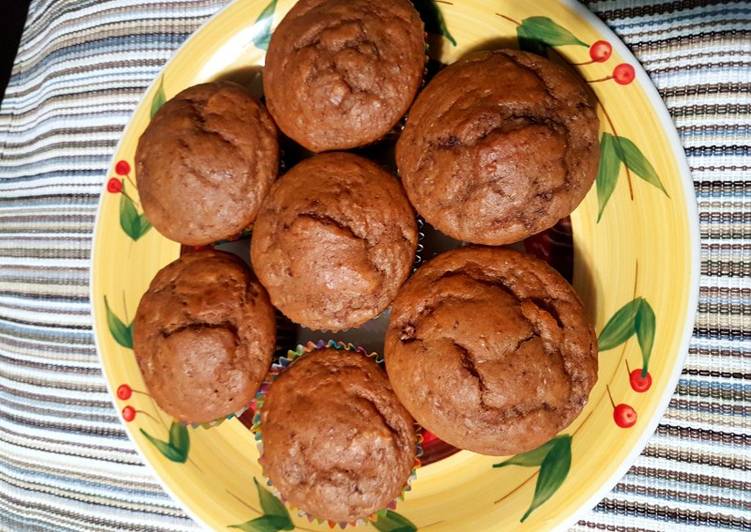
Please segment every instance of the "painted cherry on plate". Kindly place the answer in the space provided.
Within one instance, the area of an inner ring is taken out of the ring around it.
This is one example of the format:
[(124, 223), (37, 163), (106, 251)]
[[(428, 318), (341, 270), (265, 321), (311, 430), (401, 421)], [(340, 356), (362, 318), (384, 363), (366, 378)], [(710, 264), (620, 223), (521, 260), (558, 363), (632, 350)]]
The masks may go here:
[(624, 63), (618, 65), (614, 68), (612, 76), (615, 82), (621, 85), (626, 85), (632, 82), (635, 78), (635, 71), (633, 66), (629, 64)]
[(610, 57), (612, 53), (612, 48), (611, 44), (607, 41), (603, 40), (598, 40), (591, 45), (589, 49), (589, 54), (593, 62), (603, 62), (607, 61)]
[(131, 387), (127, 384), (121, 384), (117, 389), (116, 393), (119, 399), (124, 400), (128, 400), (132, 395), (133, 391)]
[(122, 181), (117, 178), (113, 177), (108, 180), (107, 187), (108, 192), (113, 193), (118, 193), (122, 192), (123, 186)]
[(631, 388), (638, 393), (642, 393), (648, 391), (652, 384), (652, 379), (651, 375), (647, 371), (646, 375), (642, 376), (642, 369), (635, 369), (630, 372), (629, 377)]
[(127, 422), (130, 422), (134, 420), (136, 416), (136, 411), (132, 406), (128, 405), (129, 406), (125, 406), (122, 410), (122, 415), (123, 419)]
[(614, 422), (621, 428), (628, 428), (633, 426), (637, 420), (637, 413), (630, 405), (622, 403), (615, 406), (613, 413)]
[(116, 163), (115, 170), (115, 172), (119, 175), (124, 176), (129, 174), (130, 170), (130, 166), (128, 162), (124, 160), (121, 160)]

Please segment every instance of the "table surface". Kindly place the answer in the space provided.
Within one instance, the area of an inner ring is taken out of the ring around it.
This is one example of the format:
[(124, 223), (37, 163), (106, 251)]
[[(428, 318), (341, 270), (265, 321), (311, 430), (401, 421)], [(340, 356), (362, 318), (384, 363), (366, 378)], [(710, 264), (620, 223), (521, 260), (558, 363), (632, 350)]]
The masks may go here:
[[(97, 203), (112, 152), (143, 91), (176, 48), (226, 1), (218, 0), (137, 1), (133, 0), (33, 0), (12, 77), (0, 110), (0, 530), (183, 530), (197, 527), (159, 485), (133, 449), (108, 396), (94, 346), (88, 292), (91, 239)], [(751, 529), (751, 366), (751, 2), (651, 1), (589, 1), (589, 6), (625, 41), (652, 77), (676, 123), (692, 172), (699, 207), (702, 263), (698, 317), (686, 365), (667, 412), (640, 458), (611, 492), (573, 528), (579, 530)]]

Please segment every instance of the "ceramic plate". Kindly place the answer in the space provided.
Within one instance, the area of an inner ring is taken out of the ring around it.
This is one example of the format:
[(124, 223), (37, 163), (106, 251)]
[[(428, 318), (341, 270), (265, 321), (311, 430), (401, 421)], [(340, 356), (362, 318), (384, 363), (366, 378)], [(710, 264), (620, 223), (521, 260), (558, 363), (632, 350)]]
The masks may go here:
[[(600, 336), (599, 379), (582, 414), (554, 440), (534, 453), (513, 457), (491, 457), (449, 449), (426, 437), (426, 455), (409, 492), (394, 508), (375, 515), (360, 528), (387, 531), (430, 530), (436, 531), (563, 528), (607, 493), (643, 448), (666, 407), (680, 373), (692, 327), (698, 289), (698, 234), (693, 187), (676, 132), (653, 84), (624, 45), (586, 9), (575, 3), (469, 0), (419, 1), (429, 35), (432, 64), (453, 62), (469, 50), (501, 46), (521, 47), (573, 65), (589, 83), (599, 101), (602, 159), (596, 184), (571, 217), (573, 281)], [(327, 530), (332, 523), (310, 522), (272, 496), (260, 471), (255, 440), (241, 420), (229, 419), (216, 426), (187, 428), (174, 424), (147, 395), (132, 350), (131, 324), (136, 306), (156, 271), (179, 256), (181, 246), (162, 237), (142, 215), (132, 163), (138, 138), (159, 106), (185, 87), (219, 78), (236, 79), (257, 91), (269, 35), (294, 2), (289, 0), (242, 0), (229, 5), (193, 35), (154, 80), (126, 128), (110, 168), (100, 202), (93, 255), (91, 296), (97, 345), (106, 379), (132, 441), (164, 486), (196, 520), (215, 530), (237, 525), (246, 530)], [(338, 340), (359, 342), (363, 331), (337, 335)], [(371, 337), (380, 325), (376, 322), (365, 326)], [(427, 234), (424, 255), (434, 254)], [(545, 242), (537, 242), (531, 248), (545, 251)], [(292, 331), (302, 340), (306, 333)]]

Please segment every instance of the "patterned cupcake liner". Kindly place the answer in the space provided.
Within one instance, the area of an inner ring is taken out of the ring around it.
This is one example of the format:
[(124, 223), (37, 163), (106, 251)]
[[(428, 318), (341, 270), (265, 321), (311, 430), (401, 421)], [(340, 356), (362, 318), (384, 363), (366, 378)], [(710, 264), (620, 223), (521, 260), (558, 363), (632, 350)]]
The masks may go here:
[[(254, 434), (256, 443), (259, 453), (259, 464), (264, 469), (262, 428), (261, 423), (261, 413), (268, 390), (274, 381), (289, 367), (302, 356), (313, 351), (329, 348), (363, 354), (374, 360), (379, 366), (383, 367), (383, 356), (375, 352), (369, 352), (361, 346), (356, 346), (351, 343), (339, 342), (332, 339), (327, 341), (321, 340), (314, 342), (310, 341), (303, 345), (299, 345), (293, 350), (289, 350), (285, 356), (280, 356), (273, 364), (265, 380), (256, 395), (255, 402), (255, 413), (251, 430)], [(416, 476), (416, 469), (421, 466), (422, 448), (422, 435), (418, 431), (417, 438), (415, 462), (405, 485), (400, 495), (388, 503), (385, 508), (375, 512), (366, 518), (362, 518), (351, 522), (336, 522), (316, 517), (298, 508), (294, 508), (298, 516), (319, 524), (327, 523), (331, 527), (338, 525), (342, 529), (348, 526), (357, 526), (376, 521), (379, 515), (388, 509), (395, 510), (398, 500), (404, 500), (406, 492), (411, 491), (411, 485)], [(264, 477), (266, 478), (269, 489), (287, 505), (288, 502), (269, 480), (264, 470)]]

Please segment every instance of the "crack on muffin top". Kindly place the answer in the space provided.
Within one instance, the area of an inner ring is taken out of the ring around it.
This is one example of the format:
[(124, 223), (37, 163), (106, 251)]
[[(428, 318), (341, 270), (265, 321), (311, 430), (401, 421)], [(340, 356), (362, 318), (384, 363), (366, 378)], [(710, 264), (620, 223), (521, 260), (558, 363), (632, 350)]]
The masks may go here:
[(566, 215), (582, 200), (595, 178), (599, 148), (597, 140), (598, 122), (589, 93), (580, 81), (560, 67), (541, 58), (520, 52), (498, 50), (471, 55), (439, 72), (418, 97), (410, 112), (405, 129), (397, 144), (397, 165), (408, 195), (420, 214), (441, 232), (459, 240), (492, 245), (514, 242), (547, 228)]
[(596, 339), (575, 293), (561, 277), (546, 265), (511, 250), (469, 247), (444, 253), (426, 264), (406, 283), (393, 305), (385, 346), (386, 364), (395, 392), (420, 424), (452, 445), (489, 454), (513, 454), (534, 448), (568, 424), (578, 413), (596, 379)]
[(412, 419), (393, 393), (385, 375), (374, 362), (362, 354), (327, 348), (311, 352), (296, 361), (277, 378), (268, 391), (261, 412), (264, 471), (287, 501), (316, 517), (338, 521), (351, 521), (365, 517), (382, 508), (402, 492), (415, 461), (416, 439)]
[(419, 16), (410, 3), (403, 0), (380, 1), (377, 8), (364, 0), (314, 0), (297, 2), (273, 33), (267, 55), (264, 85), (269, 110), (285, 133), (310, 150), (319, 151), (350, 148), (373, 142), (388, 133), (406, 111), (420, 84), (425, 63), (423, 26)]
[(413, 212), (397, 179), (370, 161), (351, 154), (327, 153), (309, 159), (295, 166), (273, 186), (255, 224), (251, 244), (251, 257), (255, 271), (268, 291), (274, 305), (293, 321), (309, 328), (323, 330), (341, 330), (358, 326), (376, 316), (386, 308), (410, 272), (417, 244), (417, 228)]
[(246, 406), (252, 399), (270, 364), (275, 344), (274, 311), (265, 293), (250, 276), (246, 266), (234, 256), (222, 252), (204, 251), (185, 255), (164, 268), (155, 276), (147, 293), (142, 297), (134, 322), (134, 351), (149, 392), (165, 412), (186, 423), (205, 423), (230, 414)]
[(224, 80), (193, 86), (177, 94), (161, 107), (140, 138), (136, 153), (136, 179), (145, 214), (156, 229), (169, 238), (187, 245), (202, 245), (234, 237), (252, 223), (262, 200), (276, 177), (279, 161), (276, 127), (262, 105), (239, 85)]

